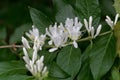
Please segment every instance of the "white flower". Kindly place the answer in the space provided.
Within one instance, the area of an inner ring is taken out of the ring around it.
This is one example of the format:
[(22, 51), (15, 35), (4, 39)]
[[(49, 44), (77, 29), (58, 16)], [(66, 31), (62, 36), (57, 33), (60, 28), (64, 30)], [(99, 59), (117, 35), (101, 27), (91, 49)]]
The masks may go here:
[(32, 40), (36, 39), (35, 38), (35, 37), (39, 37), (39, 31), (33, 24), (32, 26), (32, 30), (30, 30), (28, 31), (30, 32), (25, 34)]
[(44, 45), (46, 37), (46, 35), (40, 35), (39, 37), (35, 37), (34, 42), (33, 50), (34, 49), (36, 48), (42, 50), (42, 46)]
[(27, 69), (31, 72), (33, 76), (40, 78), (41, 80), (45, 77), (46, 77), (48, 73), (47, 69), (46, 65), (45, 67), (43, 62), (44, 60), (44, 56), (42, 56), (39, 58), (38, 59), (37, 48), (33, 51), (32, 59), (31, 60), (26, 49), (23, 47), (23, 50), (24, 54), (23, 58), (26, 63), (26, 65), (25, 65)]
[(89, 20), (88, 22), (85, 18), (84, 21), (85, 27), (89, 34), (90, 34), (92, 27), (92, 15), (91, 17), (90, 15)]
[(115, 21), (113, 22), (109, 16), (108, 17), (107, 15), (105, 20), (107, 23), (111, 28), (113, 30), (115, 25), (116, 25), (117, 22), (119, 17), (119, 14), (116, 14)]
[(67, 18), (65, 22), (65, 27), (68, 33), (69, 38), (72, 40), (73, 40), (73, 44), (76, 49), (78, 46), (76, 41), (78, 40), (81, 35), (81, 31), (80, 30), (82, 27), (82, 23), (79, 21), (78, 20), (77, 16), (74, 20), (72, 19)]
[(65, 45), (66, 41), (67, 43), (67, 38), (68, 38), (67, 34), (64, 30), (64, 28), (61, 22), (59, 26), (57, 26), (57, 23), (54, 23), (56, 24), (52, 27), (50, 24), (49, 28), (46, 28), (46, 34), (52, 39), (48, 42), (50, 46), (51, 45), (54, 43), (54, 47), (48, 51), (51, 52), (52, 52), (56, 50), (60, 47), (66, 46)]
[(30, 46), (26, 38), (22, 37), (22, 42), (25, 48), (30, 48)]
[(101, 30), (102, 26), (103, 25), (99, 25), (96, 31), (96, 32), (95, 34), (95, 30), (93, 26), (92, 25), (92, 15), (91, 17), (90, 15), (89, 20), (88, 22), (85, 18), (84, 21), (85, 27), (90, 37), (91, 35), (92, 38), (96, 38), (99, 34)]
[(32, 29), (33, 30), (28, 31), (30, 32), (25, 34), (34, 42), (33, 49), (35, 49), (35, 47), (38, 49), (42, 50), (42, 46), (44, 45), (45, 41), (46, 35), (41, 34), (40, 36), (39, 30), (35, 27), (34, 26), (33, 24)]

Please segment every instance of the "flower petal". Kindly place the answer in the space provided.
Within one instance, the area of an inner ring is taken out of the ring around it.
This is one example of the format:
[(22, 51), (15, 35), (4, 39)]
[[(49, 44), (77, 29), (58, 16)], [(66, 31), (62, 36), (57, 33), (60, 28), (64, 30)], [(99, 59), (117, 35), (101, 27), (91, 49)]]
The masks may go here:
[(97, 35), (98, 36), (101, 30), (102, 26), (103, 25), (99, 25), (97, 29), (96, 34), (95, 33), (94, 37), (95, 39)]
[(52, 48), (48, 50), (50, 51), (48, 52), (53, 52), (57, 50), (59, 48)]
[(78, 45), (76, 41), (73, 41), (73, 44), (75, 48), (78, 48)]

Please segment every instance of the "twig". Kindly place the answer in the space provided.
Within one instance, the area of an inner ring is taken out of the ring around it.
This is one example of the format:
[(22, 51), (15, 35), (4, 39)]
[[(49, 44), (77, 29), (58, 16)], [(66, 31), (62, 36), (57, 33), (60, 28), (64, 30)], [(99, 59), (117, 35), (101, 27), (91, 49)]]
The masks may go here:
[(11, 44), (13, 45), (8, 45), (0, 46), (0, 48), (20, 48), (24, 46), (22, 45), (17, 45)]

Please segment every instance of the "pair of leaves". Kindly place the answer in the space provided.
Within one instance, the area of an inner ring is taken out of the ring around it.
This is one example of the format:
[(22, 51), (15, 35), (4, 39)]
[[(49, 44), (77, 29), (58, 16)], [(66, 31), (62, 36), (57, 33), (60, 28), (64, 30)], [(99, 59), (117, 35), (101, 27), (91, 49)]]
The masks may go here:
[[(89, 0), (74, 0), (76, 1), (71, 0), (67, 1), (68, 0), (53, 0), (53, 3), (56, 8), (57, 8), (57, 12), (55, 16), (57, 22), (63, 22), (67, 19), (65, 18), (72, 18), (76, 17), (76, 14), (78, 16), (81, 21), (83, 21), (84, 18), (88, 18), (87, 19), (91, 16), (93, 16), (93, 21), (94, 19), (93, 24), (93, 25), (97, 26), (99, 22), (100, 18), (100, 13), (101, 13), (99, 5), (99, 1), (97, 0), (91, 0), (93, 1)], [(73, 5), (71, 4), (76, 3)], [(69, 3), (72, 2), (74, 3)]]

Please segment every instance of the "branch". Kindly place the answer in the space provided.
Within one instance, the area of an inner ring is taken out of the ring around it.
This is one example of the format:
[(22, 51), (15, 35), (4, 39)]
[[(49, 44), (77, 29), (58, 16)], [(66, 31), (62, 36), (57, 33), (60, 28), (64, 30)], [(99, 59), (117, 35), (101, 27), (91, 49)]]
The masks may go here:
[(13, 45), (8, 45), (0, 46), (0, 48), (20, 48), (24, 46), (22, 45), (17, 45), (11, 44)]

